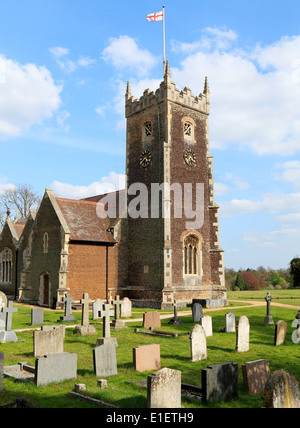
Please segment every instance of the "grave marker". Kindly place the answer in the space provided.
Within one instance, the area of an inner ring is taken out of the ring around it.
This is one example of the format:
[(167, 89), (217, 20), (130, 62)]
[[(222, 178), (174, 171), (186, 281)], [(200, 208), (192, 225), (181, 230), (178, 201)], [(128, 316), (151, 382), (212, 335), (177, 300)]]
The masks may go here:
[(31, 313), (31, 326), (38, 325), (40, 325), (44, 323), (44, 309), (42, 308), (32, 308)]
[(204, 316), (201, 320), (201, 324), (204, 329), (207, 338), (208, 337), (213, 336), (212, 321), (212, 317), (210, 316)]
[(245, 352), (249, 351), (249, 342), (250, 328), (250, 324), (248, 318), (245, 316), (241, 316), (238, 321), (237, 325), (236, 340), (236, 352)]
[(263, 393), (270, 373), (269, 365), (269, 361), (264, 359), (245, 363), (242, 366), (243, 381), (245, 388), (249, 390), (250, 393), (255, 394), (259, 394)]
[(1, 309), (3, 314), (5, 315), (5, 331), (1, 331), (0, 334), (0, 343), (15, 342), (19, 341), (18, 340), (15, 331), (11, 331), (12, 327), (12, 314), (18, 312), (18, 308), (13, 308), (13, 303), (12, 301), (8, 301), (8, 306)]
[(206, 403), (222, 400), (223, 401), (231, 400), (238, 397), (238, 364), (229, 362), (230, 363), (226, 363), (208, 366), (206, 369), (202, 369), (202, 401)]
[(264, 324), (265, 326), (272, 325), (274, 324), (273, 317), (272, 319), (271, 312), (271, 304), (272, 298), (270, 292), (267, 292), (267, 297), (266, 295), (265, 300), (267, 303), (267, 314), (264, 320)]
[(83, 295), (83, 299), (79, 300), (82, 305), (82, 316), (81, 325), (75, 327), (74, 334), (78, 333), (82, 335), (82, 336), (86, 336), (96, 334), (96, 331), (95, 327), (89, 324), (89, 304), (92, 302), (90, 301), (88, 293), (84, 293)]
[(72, 298), (68, 292), (63, 299), (63, 303), (65, 303), (65, 315), (60, 317), (61, 318), (57, 321), (64, 322), (69, 322), (76, 321), (76, 319), (72, 314), (72, 308), (73, 296)]
[(230, 312), (225, 314), (225, 332), (228, 333), (235, 333), (236, 329), (235, 317), (235, 313)]
[(58, 383), (63, 381), (77, 378), (77, 354), (62, 353), (58, 354), (45, 355), (44, 357), (36, 358), (35, 365), (35, 384), (38, 386), (43, 385), (47, 385), (54, 382)]
[(200, 322), (202, 317), (203, 317), (203, 309), (201, 304), (201, 300), (195, 299), (193, 299), (192, 302), (192, 311), (193, 321), (194, 323), (198, 323)]
[(206, 336), (205, 332), (203, 328), (200, 324), (196, 324), (193, 328), (191, 332), (189, 337), (190, 339), (191, 361), (193, 362), (200, 361), (207, 358), (207, 351)]
[(148, 328), (152, 327), (155, 328), (161, 328), (161, 322), (159, 312), (155, 311), (151, 311), (153, 312), (145, 312), (143, 315), (143, 327)]
[(279, 346), (283, 344), (285, 342), (287, 333), (287, 324), (285, 321), (281, 320), (276, 323), (275, 328), (274, 346)]
[(4, 390), (3, 389), (3, 385), (4, 369), (4, 353), (2, 352), (0, 352), (0, 391)]
[(164, 368), (151, 375), (147, 377), (147, 408), (181, 408), (181, 372), (167, 368)]
[(300, 408), (300, 388), (298, 383), (294, 375), (289, 372), (285, 370), (280, 370), (278, 371), (274, 371), (269, 377), (266, 384), (264, 392), (264, 408)]
[(160, 345), (156, 344), (152, 344), (150, 345), (146, 345), (133, 348), (133, 364), (136, 371), (140, 372), (152, 370), (160, 370)]

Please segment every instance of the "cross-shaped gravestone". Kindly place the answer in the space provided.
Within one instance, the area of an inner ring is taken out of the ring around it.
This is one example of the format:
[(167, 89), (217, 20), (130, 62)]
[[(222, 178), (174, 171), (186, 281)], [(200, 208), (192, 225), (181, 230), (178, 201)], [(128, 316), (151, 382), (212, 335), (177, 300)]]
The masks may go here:
[(110, 310), (110, 305), (108, 304), (103, 304), (103, 306), (101, 310), (99, 312), (99, 317), (102, 318), (103, 318), (103, 337), (105, 338), (109, 338), (110, 336), (110, 316), (112, 316), (114, 315), (113, 311)]
[(64, 298), (63, 299), (63, 303), (65, 303), (65, 316), (70, 316), (72, 313), (72, 309), (71, 305), (73, 301), (73, 297), (70, 296), (70, 294), (66, 294)]
[(114, 311), (115, 319), (118, 320), (120, 319), (121, 313), (121, 307), (123, 303), (123, 302), (120, 301), (120, 297), (116, 295), (115, 300), (112, 301), (112, 303), (114, 306)]
[(182, 324), (181, 320), (178, 318), (177, 307), (177, 303), (178, 302), (174, 301), (174, 317), (170, 320), (169, 324), (178, 324), (176, 325)]
[(273, 319), (271, 315), (271, 304), (272, 298), (270, 292), (268, 292), (266, 298), (265, 296), (265, 300), (267, 303), (267, 314), (264, 321), (264, 325), (268, 326), (269, 325), (273, 325), (274, 323)]
[(84, 298), (80, 300), (80, 302), (82, 305), (82, 318), (81, 325), (84, 326), (88, 326), (89, 324), (89, 304), (91, 303), (91, 299), (90, 301), (89, 297), (88, 293), (84, 293), (83, 297)]
[(12, 325), (12, 314), (18, 312), (18, 310), (17, 308), (13, 308), (13, 302), (11, 301), (8, 302), (8, 307), (4, 308), (2, 308), (2, 312), (7, 315), (6, 316), (5, 327), (5, 331), (11, 331)]

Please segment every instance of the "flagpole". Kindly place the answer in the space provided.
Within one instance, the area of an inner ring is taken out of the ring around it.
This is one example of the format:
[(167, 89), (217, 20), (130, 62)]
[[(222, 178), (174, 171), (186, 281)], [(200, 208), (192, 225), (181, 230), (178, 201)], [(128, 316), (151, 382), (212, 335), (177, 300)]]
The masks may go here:
[(165, 6), (163, 6), (163, 60), (164, 76), (165, 74), (165, 67), (166, 61), (165, 44)]

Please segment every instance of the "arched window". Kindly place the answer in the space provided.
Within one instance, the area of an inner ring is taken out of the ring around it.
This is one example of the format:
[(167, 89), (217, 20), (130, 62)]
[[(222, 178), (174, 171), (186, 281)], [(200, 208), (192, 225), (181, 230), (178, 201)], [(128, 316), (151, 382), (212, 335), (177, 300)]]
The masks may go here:
[(143, 129), (143, 141), (151, 141), (152, 139), (153, 131), (153, 127), (152, 122), (148, 121), (144, 124)]
[(189, 276), (199, 276), (201, 271), (200, 270), (200, 241), (198, 237), (194, 235), (190, 235), (185, 238), (184, 243), (184, 275)]
[(46, 254), (48, 253), (48, 249), (49, 239), (48, 233), (44, 233), (43, 240), (43, 253)]
[(11, 283), (12, 281), (12, 253), (10, 249), (5, 249), (1, 254), (0, 260), (1, 260), (0, 282), (5, 283)]
[(193, 141), (194, 139), (194, 127), (192, 123), (187, 121), (185, 121), (183, 127), (184, 125), (183, 129), (184, 137), (185, 140), (189, 140)]

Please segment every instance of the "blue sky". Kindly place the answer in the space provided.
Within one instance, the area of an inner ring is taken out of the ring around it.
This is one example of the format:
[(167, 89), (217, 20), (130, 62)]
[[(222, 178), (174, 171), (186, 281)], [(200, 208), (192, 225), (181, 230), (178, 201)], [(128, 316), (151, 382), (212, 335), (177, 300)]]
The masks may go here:
[[(125, 135), (124, 98), (126, 82), (130, 81), (133, 95), (139, 97), (146, 88), (155, 90), (162, 79), (162, 22), (148, 23), (146, 14), (162, 10), (162, 2), (154, 0), (109, 1), (93, 0), (0, 0), (0, 143), (1, 147), (0, 190), (22, 183), (30, 184), (42, 195), (46, 187), (63, 197), (79, 198), (105, 192), (122, 185), (125, 166)], [(220, 207), (220, 241), (225, 253), (225, 266), (229, 268), (286, 267), (292, 258), (300, 255), (300, 116), (300, 5), (298, 0), (264, 0), (248, 2), (241, 0), (214, 0), (210, 2), (195, 0), (165, 0), (166, 22), (166, 56), (170, 63), (172, 79), (180, 90), (188, 85), (196, 96), (203, 90), (205, 76), (208, 76), (211, 94), (210, 145), (214, 161), (215, 198)]]

